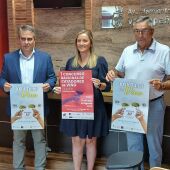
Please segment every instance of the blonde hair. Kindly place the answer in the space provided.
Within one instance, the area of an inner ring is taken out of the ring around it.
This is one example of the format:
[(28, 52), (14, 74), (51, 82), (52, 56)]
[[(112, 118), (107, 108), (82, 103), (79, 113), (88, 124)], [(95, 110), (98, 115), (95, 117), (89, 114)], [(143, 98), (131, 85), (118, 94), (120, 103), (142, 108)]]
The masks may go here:
[(77, 35), (75, 40), (76, 52), (77, 53), (73, 60), (72, 66), (74, 67), (78, 67), (78, 61), (81, 60), (81, 56), (79, 50), (77, 48), (77, 42), (78, 36), (82, 34), (86, 34), (90, 40), (90, 45), (91, 43), (90, 48), (90, 54), (89, 59), (87, 65), (88, 68), (92, 68), (96, 66), (97, 62), (97, 57), (94, 53), (93, 40), (93, 36), (91, 31), (89, 30), (84, 30), (80, 31)]

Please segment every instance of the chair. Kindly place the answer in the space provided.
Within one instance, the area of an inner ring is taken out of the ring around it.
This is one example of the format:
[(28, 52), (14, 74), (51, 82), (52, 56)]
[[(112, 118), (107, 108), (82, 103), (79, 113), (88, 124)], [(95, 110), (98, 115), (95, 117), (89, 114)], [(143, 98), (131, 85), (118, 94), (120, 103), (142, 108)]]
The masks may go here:
[(149, 170), (168, 170), (168, 169), (160, 167), (153, 167)]
[(113, 170), (117, 169), (115, 170), (122, 169), (131, 169), (135, 170), (136, 169), (140, 170), (140, 167), (142, 163), (143, 159), (143, 152), (139, 151), (120, 151), (122, 152), (118, 152), (111, 155), (109, 157), (107, 160), (106, 165), (106, 169), (109, 170)]

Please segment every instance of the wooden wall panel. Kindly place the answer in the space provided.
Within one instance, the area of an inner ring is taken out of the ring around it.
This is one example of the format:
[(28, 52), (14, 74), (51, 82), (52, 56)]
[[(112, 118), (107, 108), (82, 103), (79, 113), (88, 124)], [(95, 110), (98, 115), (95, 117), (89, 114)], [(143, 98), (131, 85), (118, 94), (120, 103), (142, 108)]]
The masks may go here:
[[(7, 5), (6, 0), (1, 0), (0, 3), (0, 73), (2, 68), (3, 62), (3, 58), (4, 54), (8, 52), (8, 47), (9, 49), (8, 44), (8, 26), (7, 22), (8, 24), (7, 13)], [(4, 95), (2, 91), (0, 89), (0, 96)]]
[(59, 67), (65, 66), (65, 62), (69, 57), (74, 55), (74, 40), (77, 33), (85, 27), (84, 22), (84, 9), (80, 8), (62, 8), (60, 9), (35, 9), (35, 27), (37, 31), (37, 38), (36, 42), (37, 47), (48, 52), (52, 55), (53, 62), (55, 70), (57, 71), (61, 68)]
[(5, 0), (7, 1), (8, 17), (8, 26), (9, 38), (8, 36), (9, 42), (9, 50), (12, 51), (18, 48), (17, 33), (17, 28), (19, 25), (26, 24), (34, 25), (34, 13), (33, 4), (33, 0)]

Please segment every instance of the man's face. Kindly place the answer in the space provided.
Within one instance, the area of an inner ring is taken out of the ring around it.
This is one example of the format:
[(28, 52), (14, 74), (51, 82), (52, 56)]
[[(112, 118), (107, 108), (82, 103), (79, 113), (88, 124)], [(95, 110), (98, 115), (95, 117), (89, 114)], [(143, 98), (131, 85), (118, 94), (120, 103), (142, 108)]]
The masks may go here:
[(25, 56), (29, 56), (32, 52), (34, 47), (35, 47), (35, 40), (34, 33), (33, 33), (29, 31), (21, 31), (20, 34), (19, 39), (20, 47), (22, 51)]
[(134, 25), (133, 29), (136, 40), (138, 43), (138, 45), (141, 51), (143, 51), (148, 48), (151, 44), (154, 31), (154, 29), (150, 27), (147, 23), (148, 22), (140, 22), (142, 23), (138, 23)]

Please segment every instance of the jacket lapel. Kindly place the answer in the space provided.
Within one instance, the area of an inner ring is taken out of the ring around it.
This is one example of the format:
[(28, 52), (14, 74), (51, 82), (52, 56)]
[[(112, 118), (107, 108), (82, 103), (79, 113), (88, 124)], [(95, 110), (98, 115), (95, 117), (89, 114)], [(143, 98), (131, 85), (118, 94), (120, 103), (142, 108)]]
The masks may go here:
[(17, 72), (18, 77), (20, 82), (22, 82), (21, 77), (20, 63), (20, 60), (19, 49), (16, 54), (16, 58), (17, 58), (15, 67)]
[(34, 68), (33, 79), (33, 83), (35, 83), (36, 78), (39, 67), (40, 63), (40, 57), (38, 56), (38, 52), (35, 51), (34, 56)]

